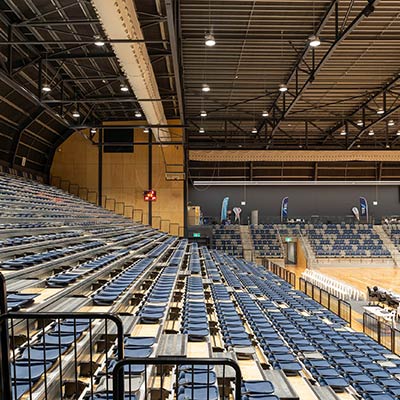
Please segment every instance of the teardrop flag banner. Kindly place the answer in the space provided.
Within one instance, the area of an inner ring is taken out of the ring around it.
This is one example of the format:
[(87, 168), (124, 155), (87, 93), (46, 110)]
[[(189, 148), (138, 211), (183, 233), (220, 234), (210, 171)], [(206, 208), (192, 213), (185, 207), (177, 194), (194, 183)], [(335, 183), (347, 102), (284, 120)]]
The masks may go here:
[(282, 200), (281, 207), (281, 222), (285, 221), (287, 219), (288, 215), (288, 197), (284, 197)]
[(227, 208), (228, 210), (229, 197), (225, 197), (223, 200), (221, 210), (221, 223), (227, 219)]

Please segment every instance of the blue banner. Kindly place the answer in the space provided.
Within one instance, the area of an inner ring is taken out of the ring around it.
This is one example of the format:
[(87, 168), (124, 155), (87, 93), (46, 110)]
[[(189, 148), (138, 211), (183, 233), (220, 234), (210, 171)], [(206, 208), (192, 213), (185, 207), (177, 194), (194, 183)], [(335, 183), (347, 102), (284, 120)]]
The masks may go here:
[(363, 218), (368, 221), (368, 205), (367, 201), (365, 197), (360, 197), (360, 217)]
[(286, 197), (282, 199), (281, 208), (281, 222), (285, 221), (287, 219), (288, 215), (288, 197)]
[(229, 200), (229, 197), (225, 197), (223, 200), (221, 210), (221, 223), (223, 223), (227, 218), (227, 212)]

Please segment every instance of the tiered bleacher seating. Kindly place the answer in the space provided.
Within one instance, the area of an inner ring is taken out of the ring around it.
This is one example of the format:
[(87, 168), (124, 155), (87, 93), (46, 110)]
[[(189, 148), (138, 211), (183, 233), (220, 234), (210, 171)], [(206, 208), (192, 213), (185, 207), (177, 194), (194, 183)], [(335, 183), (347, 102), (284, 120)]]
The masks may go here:
[(398, 249), (400, 248), (400, 224), (392, 223), (385, 224), (387, 223), (383, 224), (382, 225), (382, 226), (384, 230)]
[[(333, 391), (328, 398), (318, 392), (322, 388), (344, 393), (344, 398), (369, 400), (396, 399), (400, 393), (400, 359), (364, 334), (353, 331), (345, 321), (261, 266), (235, 257), (162, 234), (148, 227), (141, 226), (61, 192), (37, 183), (1, 177), (0, 183), (9, 182), (14, 189), (40, 203), (41, 199), (54, 205), (54, 210), (40, 211), (43, 223), (28, 231), (21, 215), (39, 212), (29, 210), (29, 201), (14, 215), (11, 207), (7, 212), (10, 225), (0, 231), (2, 241), (17, 237), (35, 237), (28, 250), (23, 249), (7, 256), (0, 265), (8, 284), (8, 308), (32, 311), (82, 311), (92, 308), (105, 313), (119, 313), (124, 324), (124, 357), (148, 359), (181, 354), (185, 357), (223, 357), (235, 360), (243, 372), (242, 400), (276, 400), (280, 398), (309, 398), (324, 400), (335, 397)], [(66, 385), (66, 398), (89, 400), (112, 400), (112, 373), (119, 355), (114, 335), (111, 340), (98, 332), (101, 322), (83, 318), (76, 320), (61, 317), (46, 320), (41, 324), (11, 325), (20, 332), (10, 331), (13, 345), (11, 370), (14, 398), (42, 398), (46, 387), (50, 398), (59, 399), (58, 385)], [(233, 398), (234, 390), (231, 379), (221, 379), (221, 370), (213, 366), (197, 366), (185, 365), (174, 368), (153, 368), (143, 363), (124, 367), (125, 400), (143, 399), (145, 388), (164, 398), (211, 400)], [(74, 252), (20, 263), (20, 259), (59, 250), (59, 240), (69, 239), (67, 249), (73, 247)], [(42, 236), (72, 231), (80, 233), (67, 238), (42, 240)], [(49, 201), (47, 192), (56, 195), (65, 206)], [(59, 379), (64, 367), (69, 368), (70, 376)], [(296, 392), (296, 385), (300, 380), (303, 384), (301, 397)], [(64, 215), (56, 221), (50, 216), (52, 212)], [(93, 348), (86, 346), (90, 339), (98, 340)], [(13, 259), (17, 260), (18, 269), (8, 267)], [(82, 381), (74, 385), (74, 374)], [(86, 217), (74, 218), (79, 212)], [(163, 396), (157, 391), (161, 385)]]
[(224, 252), (229, 255), (242, 256), (243, 250), (240, 233), (240, 225), (213, 225), (213, 248)]
[(264, 225), (252, 225), (250, 228), (255, 251), (256, 257), (260, 257), (281, 258), (283, 253), (279, 236), (279, 233), (275, 226), (271, 224)]
[(384, 245), (378, 234), (374, 232), (372, 225), (366, 224), (317, 224), (319, 225), (305, 224), (301, 234), (306, 235), (317, 258), (318, 257), (344, 257), (349, 258), (353, 257), (360, 258), (388, 258), (392, 256), (388, 250)]

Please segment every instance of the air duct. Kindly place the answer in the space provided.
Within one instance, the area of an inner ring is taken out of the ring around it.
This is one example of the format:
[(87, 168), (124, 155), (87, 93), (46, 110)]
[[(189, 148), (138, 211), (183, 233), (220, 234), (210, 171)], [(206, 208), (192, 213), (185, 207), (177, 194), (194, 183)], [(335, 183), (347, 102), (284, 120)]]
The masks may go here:
[[(112, 43), (113, 49), (137, 99), (147, 99), (139, 103), (148, 123), (151, 125), (166, 125), (167, 123), (159, 92), (157, 83), (145, 43)], [(91, 0), (94, 6), (107, 36), (112, 39), (144, 40), (142, 32), (135, 8), (132, 0)], [(157, 141), (163, 141), (170, 140), (169, 129), (161, 129), (153, 130)], [(154, 99), (154, 101), (148, 101), (148, 99)]]

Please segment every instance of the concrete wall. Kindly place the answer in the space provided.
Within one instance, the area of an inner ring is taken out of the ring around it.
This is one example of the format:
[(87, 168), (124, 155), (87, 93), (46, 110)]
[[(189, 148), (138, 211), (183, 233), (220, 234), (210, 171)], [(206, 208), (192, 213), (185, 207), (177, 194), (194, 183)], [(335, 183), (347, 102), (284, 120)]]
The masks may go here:
[[(263, 221), (267, 218), (273, 218), (278, 219), (280, 215), (280, 206), (283, 197), (289, 196), (289, 217), (297, 217), (317, 215), (324, 216), (335, 216), (340, 217), (352, 214), (351, 209), (355, 206), (359, 207), (359, 196), (365, 196), (369, 203), (370, 214), (378, 218), (388, 215), (400, 215), (399, 186), (291, 186), (284, 187), (280, 186), (239, 187), (231, 186), (212, 186), (208, 188), (202, 187), (197, 188), (189, 187), (189, 200), (192, 205), (200, 205), (204, 215), (211, 216), (220, 216), (221, 202), (226, 195), (230, 198), (229, 209), (237, 206), (242, 208), (242, 222), (246, 223), (247, 219), (253, 209), (259, 209), (259, 220)], [(377, 207), (372, 204), (373, 200), (379, 201)], [(241, 205), (242, 200), (246, 201), (246, 206)]]

